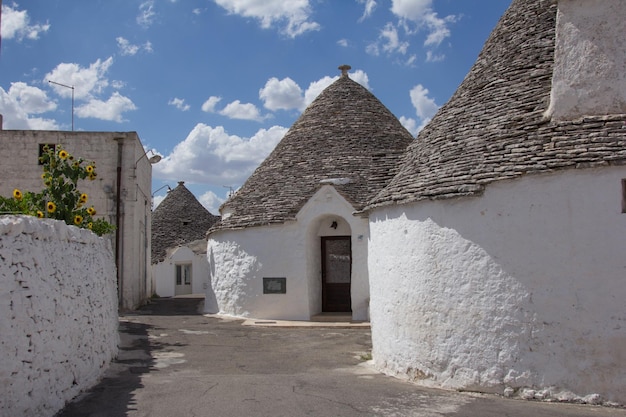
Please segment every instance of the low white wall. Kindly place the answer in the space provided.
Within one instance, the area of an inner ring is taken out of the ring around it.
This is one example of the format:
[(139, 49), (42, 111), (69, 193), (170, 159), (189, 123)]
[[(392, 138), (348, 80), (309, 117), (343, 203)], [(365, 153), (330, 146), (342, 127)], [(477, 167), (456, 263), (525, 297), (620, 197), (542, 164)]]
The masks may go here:
[(0, 415), (13, 416), (51, 416), (63, 408), (66, 402), (97, 383), (118, 350), (118, 323), (115, 261), (109, 241), (90, 232), (55, 220), (42, 220), (27, 216), (0, 216), (0, 323)]
[[(517, 392), (524, 397), (571, 399), (597, 394), (606, 400), (626, 403), (626, 310), (623, 305), (626, 298), (626, 214), (621, 213), (622, 178), (626, 178), (626, 167), (564, 172), (490, 184), (482, 197), (423, 202), (377, 210), (371, 213), (369, 258), (373, 355), (376, 366), (387, 373), (404, 376), (424, 384), (459, 389), (506, 393)], [(598, 396), (590, 396), (592, 402), (598, 401)]]

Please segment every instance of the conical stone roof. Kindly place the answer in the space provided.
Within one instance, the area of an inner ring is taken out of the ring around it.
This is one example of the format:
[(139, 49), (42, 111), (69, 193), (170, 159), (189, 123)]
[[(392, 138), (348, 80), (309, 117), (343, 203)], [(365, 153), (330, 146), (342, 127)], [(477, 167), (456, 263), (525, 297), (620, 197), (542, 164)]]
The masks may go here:
[(368, 201), (380, 191), (392, 177), (400, 157), (413, 138), (394, 115), (371, 93), (344, 73), (339, 79), (325, 89), (307, 108), (286, 134), (274, 150), (249, 178), (238, 192), (221, 209), (233, 214), (216, 224), (216, 228), (235, 228), (280, 223), (294, 219), (299, 210), (320, 187), (323, 180), (333, 180), (336, 189), (358, 210), (362, 209)]
[(516, 178), (527, 174), (551, 172), (555, 170), (583, 168), (626, 163), (625, 131), (622, 127), (626, 118), (623, 114), (585, 117), (571, 121), (553, 121), (543, 116), (549, 106), (554, 59), (557, 5), (553, 0), (514, 0), (488, 39), (476, 62), (456, 92), (422, 131), (408, 149), (397, 175), (389, 184), (370, 204), (369, 208), (396, 203), (400, 204), (426, 199), (439, 199), (481, 194), (486, 184), (495, 181)]
[(185, 186), (183, 182), (179, 182), (177, 187), (170, 191), (152, 214), (152, 221), (151, 262), (155, 264), (163, 261), (166, 256), (167, 249), (183, 245), (198, 240), (206, 238), (206, 232), (220, 218), (211, 214), (195, 197)]

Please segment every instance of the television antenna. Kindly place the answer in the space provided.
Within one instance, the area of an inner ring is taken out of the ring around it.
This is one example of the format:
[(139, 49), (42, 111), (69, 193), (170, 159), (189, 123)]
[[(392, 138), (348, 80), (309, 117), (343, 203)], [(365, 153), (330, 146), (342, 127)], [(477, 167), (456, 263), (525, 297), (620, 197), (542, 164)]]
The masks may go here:
[(74, 131), (74, 86), (71, 86), (53, 81), (52, 80), (48, 80), (48, 82), (57, 85), (71, 89), (72, 100), (71, 103), (71, 126), (72, 126), (71, 130)]

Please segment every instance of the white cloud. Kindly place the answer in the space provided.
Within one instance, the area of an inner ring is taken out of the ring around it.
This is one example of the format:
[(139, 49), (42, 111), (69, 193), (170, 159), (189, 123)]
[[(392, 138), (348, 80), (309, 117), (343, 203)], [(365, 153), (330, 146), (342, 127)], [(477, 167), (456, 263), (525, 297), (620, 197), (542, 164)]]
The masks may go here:
[(156, 209), (160, 204), (166, 197), (166, 195), (154, 195), (152, 198), (152, 210)]
[(409, 46), (409, 43), (405, 41), (401, 42), (399, 39), (397, 28), (390, 23), (387, 23), (384, 28), (381, 30), (379, 38), (382, 40), (382, 47), (383, 51), (390, 53), (399, 52), (397, 53), (406, 54)]
[(130, 42), (126, 39), (122, 37), (117, 37), (116, 40), (118, 47), (119, 48), (122, 55), (134, 55), (139, 51), (140, 47), (137, 45), (130, 44)]
[[(125, 121), (122, 116), (124, 112), (137, 110), (131, 99), (122, 95), (116, 91), (106, 100), (99, 98), (110, 85), (106, 75), (113, 62), (114, 58), (110, 57), (102, 62), (100, 58), (86, 68), (74, 63), (61, 63), (45, 76), (45, 80), (63, 84), (74, 87), (75, 100), (85, 102), (75, 107), (75, 115), (84, 118), (92, 118), (120, 122)], [(72, 96), (72, 89), (53, 83), (49, 83), (50, 87), (61, 97), (68, 98)], [(110, 83), (117, 88), (124, 84), (119, 81), (114, 81)]]
[(427, 51), (426, 57), (426, 61), (429, 62), (440, 62), (444, 60), (445, 59), (445, 55), (443, 54), (436, 54), (432, 51)]
[[(70, 86), (74, 86), (75, 99), (89, 99), (101, 93), (109, 84), (108, 80), (105, 76), (108, 70), (113, 63), (113, 58), (110, 57), (104, 61), (98, 60), (90, 65), (88, 68), (84, 68), (77, 64), (73, 63), (61, 63), (49, 73), (45, 75), (44, 79), (48, 81), (52, 81)], [(59, 96), (69, 98), (72, 94), (71, 89), (54, 84), (49, 84)]]
[(373, 12), (377, 5), (377, 2), (374, 0), (357, 0), (358, 3), (363, 4), (365, 5), (363, 14), (359, 20), (360, 21), (362, 21), (369, 17), (373, 14)]
[(139, 13), (136, 19), (137, 23), (142, 27), (146, 28), (152, 25), (154, 21), (156, 14), (154, 11), (154, 0), (148, 0), (141, 3), (139, 7)]
[(215, 112), (215, 106), (221, 101), (221, 97), (213, 96), (211, 96), (204, 102), (201, 108), (203, 112), (211, 113)]
[(243, 183), (252, 172), (269, 154), (289, 129), (279, 126), (274, 126), (269, 129), (260, 129), (251, 139), (228, 134), (222, 126), (213, 127), (200, 123), (194, 127), (185, 140), (176, 145), (171, 154), (163, 158), (159, 164), (153, 166), (153, 175), (158, 179), (177, 181), (183, 180), (191, 182), (221, 186), (226, 185), (234, 187)]
[(337, 44), (342, 47), (348, 47), (349, 45), (349, 41), (346, 39), (341, 39), (337, 41)]
[(273, 111), (283, 109), (281, 110), (297, 109), (304, 110), (304, 101), (302, 95), (302, 89), (291, 78), (285, 78), (282, 80), (273, 77), (268, 80), (263, 88), (259, 92), (259, 97), (264, 103), (264, 107)]
[(432, 0), (392, 0), (392, 4), (391, 11), (401, 19), (402, 25), (407, 20), (415, 23), (420, 27), (425, 26), (429, 32), (424, 43), (425, 46), (439, 46), (444, 39), (450, 36), (450, 30), (447, 24), (455, 22), (457, 18), (452, 15), (442, 18), (438, 17), (437, 13), (432, 10)]
[(126, 86), (126, 82), (119, 80), (112, 80), (110, 84), (114, 89), (119, 90), (125, 87)]
[(198, 200), (211, 214), (215, 215), (219, 215), (219, 207), (224, 203), (225, 199), (218, 197), (215, 193), (211, 191), (207, 191), (207, 192), (201, 195)]
[(1, 11), (0, 39), (16, 39), (19, 41), (25, 39), (35, 40), (39, 38), (40, 34), (48, 31), (50, 27), (50, 23), (42, 24), (30, 24), (30, 19), (26, 10), (18, 10), (18, 5), (14, 2), (11, 6), (2, 4)]
[(391, 12), (402, 18), (408, 19), (412, 21), (418, 22), (422, 20), (425, 14), (431, 11), (432, 7), (432, 0), (392, 0)]
[[(19, 98), (13, 96), (0, 87), (0, 112), (3, 116), (3, 129), (32, 130), (60, 130), (59, 125), (53, 120), (35, 117), (30, 117)], [(29, 99), (24, 102), (32, 102)]]
[(133, 56), (137, 54), (141, 50), (149, 53), (153, 52), (152, 46), (151, 42), (148, 41), (142, 45), (131, 44), (128, 40), (122, 37), (117, 37), (116, 39), (121, 55), (128, 56)]
[(93, 98), (89, 100), (86, 104), (76, 107), (75, 112), (78, 117), (87, 118), (96, 118), (102, 120), (115, 121), (120, 123), (125, 121), (122, 117), (122, 113), (129, 111), (136, 110), (136, 107), (132, 101), (118, 92), (114, 92), (108, 100), (104, 101)]
[(222, 115), (232, 119), (246, 120), (261, 121), (265, 119), (265, 117), (261, 116), (259, 109), (255, 105), (251, 103), (241, 103), (238, 99), (226, 105), (222, 110), (218, 113)]
[(418, 127), (415, 119), (402, 116), (398, 119), (404, 128), (405, 127), (413, 136), (416, 136), (423, 126)]
[(187, 111), (190, 109), (190, 105), (186, 104), (184, 99), (176, 98), (174, 98), (168, 102), (168, 105), (171, 105), (182, 111)]
[(378, 45), (376, 42), (372, 42), (366, 46), (366, 53), (373, 56), (379, 56), (380, 54), (380, 50)]
[(293, 38), (308, 31), (319, 30), (320, 27), (318, 23), (309, 20), (312, 12), (308, 0), (214, 0), (217, 4), (225, 9), (230, 13), (259, 20), (262, 28), (269, 29), (275, 24), (286, 22), (279, 31)]
[(424, 20), (429, 28), (430, 32), (424, 43), (425, 46), (439, 46), (443, 40), (450, 36), (451, 34), (448, 24), (456, 22), (457, 18), (454, 16), (449, 16), (444, 19), (439, 18), (436, 13), (430, 13), (426, 15)]
[[(415, 133), (419, 132), (432, 118), (436, 114), (440, 107), (436, 103), (434, 99), (428, 96), (429, 90), (425, 88), (420, 84), (418, 84), (410, 90), (409, 94), (413, 105), (416, 110), (416, 114), (420, 120), (421, 124)], [(412, 133), (414, 132), (409, 129)]]
[(22, 82), (16, 82), (11, 84), (11, 87), (9, 88), (8, 95), (12, 97), (25, 112), (29, 114), (37, 114), (55, 110), (57, 106), (55, 102), (49, 99), (46, 92), (36, 87), (30, 86)]

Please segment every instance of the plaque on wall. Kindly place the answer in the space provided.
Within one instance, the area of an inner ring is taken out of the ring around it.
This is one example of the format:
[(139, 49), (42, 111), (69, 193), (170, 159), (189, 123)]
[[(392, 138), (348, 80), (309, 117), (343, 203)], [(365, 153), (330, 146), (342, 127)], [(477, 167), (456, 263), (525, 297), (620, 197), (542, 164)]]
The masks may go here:
[(263, 277), (263, 294), (286, 294), (286, 277)]

